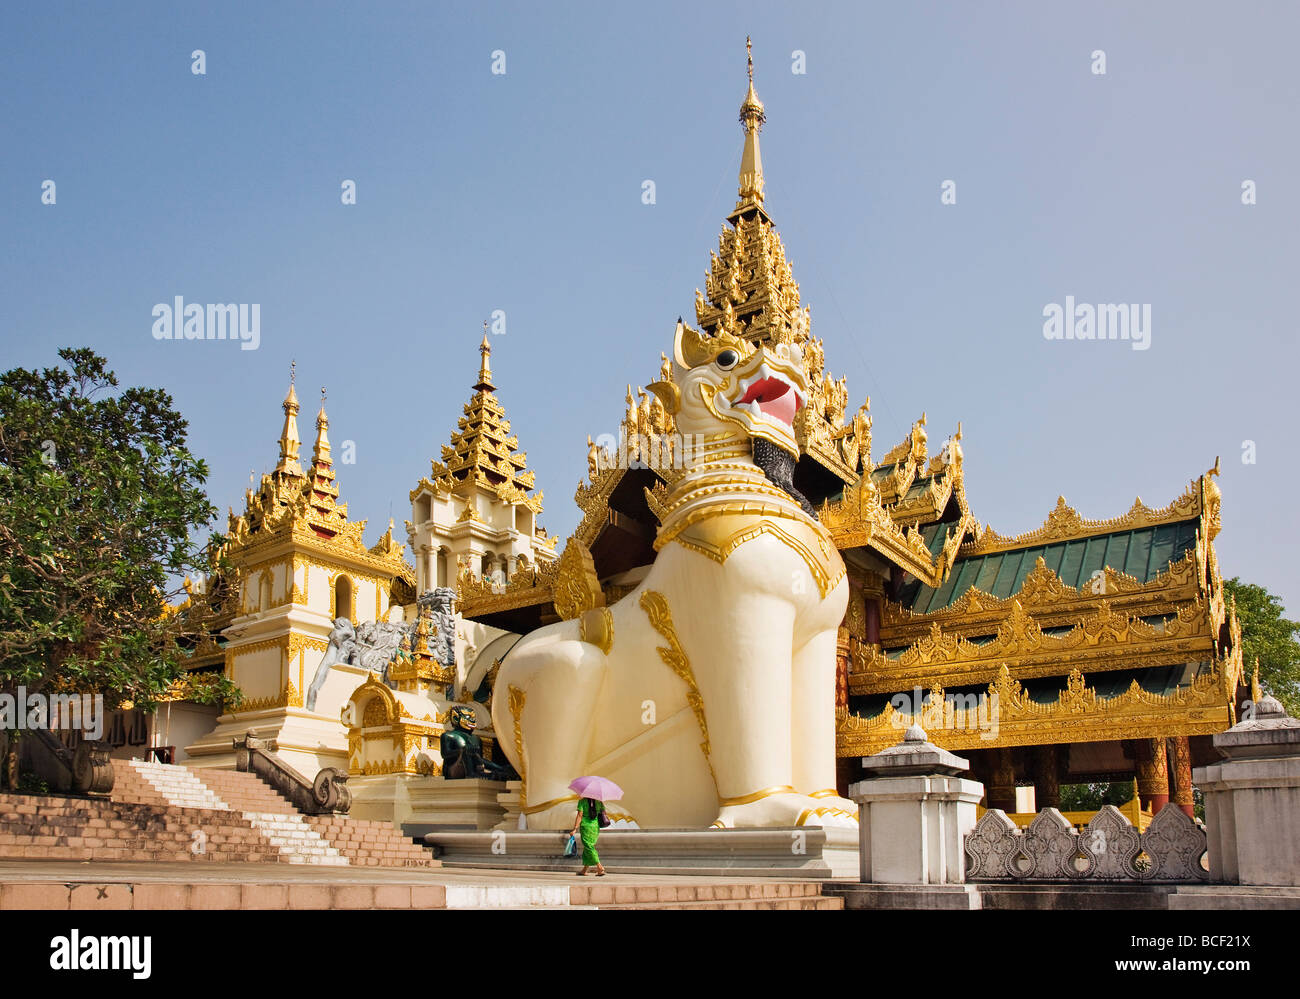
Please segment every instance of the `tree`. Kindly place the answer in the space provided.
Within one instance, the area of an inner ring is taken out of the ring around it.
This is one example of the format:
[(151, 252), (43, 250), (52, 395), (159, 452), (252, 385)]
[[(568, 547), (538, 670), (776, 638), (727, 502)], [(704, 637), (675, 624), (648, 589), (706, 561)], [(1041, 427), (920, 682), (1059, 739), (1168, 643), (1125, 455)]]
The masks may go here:
[[(30, 694), (59, 692), (101, 694), (108, 710), (128, 700), (147, 708), (184, 675), (185, 616), (167, 612), (183, 575), (206, 567), (204, 552), (193, 542), (190, 531), (208, 526), (216, 513), (203, 490), (208, 468), (186, 448), (186, 421), (173, 409), (171, 397), (160, 389), (130, 388), (113, 394), (119, 383), (103, 358), (88, 349), (59, 350), (65, 366), (32, 371), (19, 368), (0, 374), (0, 693), (13, 695), (21, 685)], [(192, 700), (214, 700), (238, 694), (225, 678), (190, 686)], [(16, 786), (16, 732), (2, 733), (7, 783)]]
[(1135, 787), (1132, 780), (1112, 782), (1098, 782), (1064, 785), (1060, 786), (1060, 811), (1065, 812), (1096, 812), (1106, 804), (1120, 806), (1130, 801), (1134, 795)]
[(1283, 617), (1284, 609), (1280, 598), (1261, 586), (1241, 582), (1236, 576), (1224, 582), (1226, 595), (1235, 599), (1236, 611), (1241, 627), (1244, 665), (1249, 674), (1258, 658), (1260, 683), (1264, 690), (1277, 698), (1292, 715), (1300, 714), (1300, 624)]

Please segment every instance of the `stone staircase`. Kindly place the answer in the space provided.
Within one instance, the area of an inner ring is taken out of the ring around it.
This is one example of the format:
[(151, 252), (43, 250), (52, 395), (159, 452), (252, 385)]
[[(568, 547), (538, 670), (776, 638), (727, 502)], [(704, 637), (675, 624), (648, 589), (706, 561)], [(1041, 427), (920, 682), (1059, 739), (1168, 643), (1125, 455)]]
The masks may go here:
[[(113, 791), (115, 799), (149, 802), (151, 795), (158, 795), (172, 805), (205, 791), (230, 812), (234, 812), (278, 850), (282, 861), (337, 866), (355, 865), (393, 867), (421, 867), (438, 866), (427, 849), (411, 841), (385, 822), (352, 819), (345, 815), (307, 816), (297, 812), (285, 798), (252, 773), (211, 769), (197, 770), (182, 766), (132, 761), (114, 764), (118, 780)], [(170, 793), (178, 796), (176, 803), (167, 798)]]
[[(150, 762), (130, 761), (127, 765), (143, 778), (168, 804), (180, 808), (203, 808), (219, 811), (236, 812), (279, 851), (280, 857), (288, 862), (346, 866), (350, 861), (307, 823), (302, 815), (288, 810), (286, 802), (270, 788), (252, 775), (215, 771), (201, 778), (189, 768)], [(211, 785), (221, 786), (223, 797), (218, 797)], [(237, 808), (230, 805), (225, 799), (237, 803)], [(133, 789), (139, 793), (139, 784)]]
[(205, 770), (142, 761), (114, 761), (115, 782), (111, 800), (0, 794), (0, 859), (100, 860), (168, 862), (201, 861), (216, 863), (283, 863), (327, 866), (440, 867), (428, 852), (385, 823), (350, 819), (345, 816), (304, 816), (253, 773)]

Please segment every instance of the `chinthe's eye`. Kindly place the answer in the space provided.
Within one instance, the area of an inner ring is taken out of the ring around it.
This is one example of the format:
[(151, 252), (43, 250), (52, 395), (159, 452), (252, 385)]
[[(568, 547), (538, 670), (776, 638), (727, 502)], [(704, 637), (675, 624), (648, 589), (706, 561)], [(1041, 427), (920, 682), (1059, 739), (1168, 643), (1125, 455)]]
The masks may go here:
[(718, 354), (715, 359), (716, 365), (722, 370), (729, 370), (735, 366), (739, 360), (739, 355), (735, 350), (725, 349)]

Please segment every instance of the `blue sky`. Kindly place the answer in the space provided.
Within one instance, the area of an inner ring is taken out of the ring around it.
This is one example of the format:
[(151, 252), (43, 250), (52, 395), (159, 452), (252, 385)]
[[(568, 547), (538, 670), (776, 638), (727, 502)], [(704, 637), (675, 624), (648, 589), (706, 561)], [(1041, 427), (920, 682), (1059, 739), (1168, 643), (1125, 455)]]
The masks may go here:
[[(211, 462), (211, 496), (222, 509), (240, 503), (250, 472), (273, 468), (289, 362), (295, 358), (308, 440), (317, 386), (328, 386), (332, 441), (355, 441), (356, 464), (338, 467), (342, 496), (376, 539), (389, 517), (409, 517), (408, 492), (447, 439), (475, 380), (482, 320), (504, 309), (508, 332), (493, 341), (497, 389), (545, 492), (545, 525), (563, 535), (578, 521), (572, 490), (585, 472), (586, 435), (615, 432), (626, 385), (652, 380), (678, 314), (688, 316), (737, 184), (746, 33), (753, 34), (757, 89), (769, 112), (762, 139), (768, 201), (834, 375), (848, 375), (852, 407), (870, 394), (878, 456), (925, 410), (934, 442), (963, 422), (968, 491), (976, 515), (1006, 535), (1038, 527), (1061, 493), (1088, 518), (1122, 514), (1137, 496), (1163, 506), (1222, 455), (1225, 526), (1217, 544), (1224, 571), (1270, 587), (1300, 615), (1299, 523), (1292, 510), (1297, 461), (1284, 442), (1296, 423), (1295, 334), (1300, 84), (1293, 53), (1300, 17), (1294, 4), (814, 4), (366, 4), (66, 5), (7, 3), (0, 15), (0, 368), (51, 364), (60, 345), (89, 345), (106, 355), (124, 382), (166, 386), (190, 422), (194, 448)], [(180, 295), (188, 302), (260, 303), (261, 347), (153, 340), (151, 308)], [(1150, 304), (1152, 346), (1044, 340), (1043, 308), (1070, 295), (1080, 302)], [(342, 180), (357, 182), (357, 205), (340, 204)], [(1257, 205), (1241, 204), (1242, 181), (1256, 182)], [(205, 50), (206, 76), (191, 73), (192, 50)], [(957, 204), (940, 204), (943, 181), (956, 182)], [(40, 203), (44, 180), (56, 181), (57, 204)], [(491, 74), (492, 51), (506, 52), (506, 74)], [(656, 182), (656, 204), (641, 201), (645, 179)], [(794, 50), (805, 52), (806, 74), (792, 73)], [(1106, 74), (1091, 72), (1096, 49), (1105, 51)]]

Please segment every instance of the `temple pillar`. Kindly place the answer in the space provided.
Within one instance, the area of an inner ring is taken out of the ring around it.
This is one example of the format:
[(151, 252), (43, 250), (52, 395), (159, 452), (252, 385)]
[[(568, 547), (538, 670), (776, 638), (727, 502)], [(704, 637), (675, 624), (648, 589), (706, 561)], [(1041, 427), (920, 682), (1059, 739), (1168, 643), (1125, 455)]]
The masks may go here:
[(1172, 786), (1171, 801), (1184, 811), (1189, 817), (1194, 817), (1194, 806), (1190, 746), (1187, 736), (1177, 736), (1168, 740), (1169, 773)]
[(865, 603), (865, 628), (866, 640), (869, 645), (880, 646), (880, 605), (878, 600), (868, 597)]
[(848, 676), (850, 657), (850, 636), (847, 628), (841, 627), (838, 630), (836, 649), (836, 674), (835, 705), (837, 709), (848, 707)]
[(1016, 809), (1016, 784), (1013, 758), (1009, 748), (999, 748), (994, 750), (994, 758), (991, 779), (987, 789), (988, 809), (1000, 809), (1008, 813), (1014, 813)]
[(1137, 753), (1137, 772), (1138, 790), (1140, 806), (1154, 815), (1169, 802), (1169, 783), (1165, 740), (1161, 738), (1137, 740), (1135, 746)]
[(437, 578), (433, 558), (433, 545), (425, 544), (420, 549), (422, 557), (421, 561), (422, 575), (422, 580), (418, 588), (422, 592), (435, 588), (437, 584)]
[(1035, 746), (1034, 753), (1035, 806), (1037, 810), (1060, 807), (1059, 747), (1055, 745)]
[(449, 570), (451, 550), (445, 546), (437, 548), (437, 554), (435, 564), (437, 585), (443, 587), (454, 586), (456, 581), (452, 578)]

